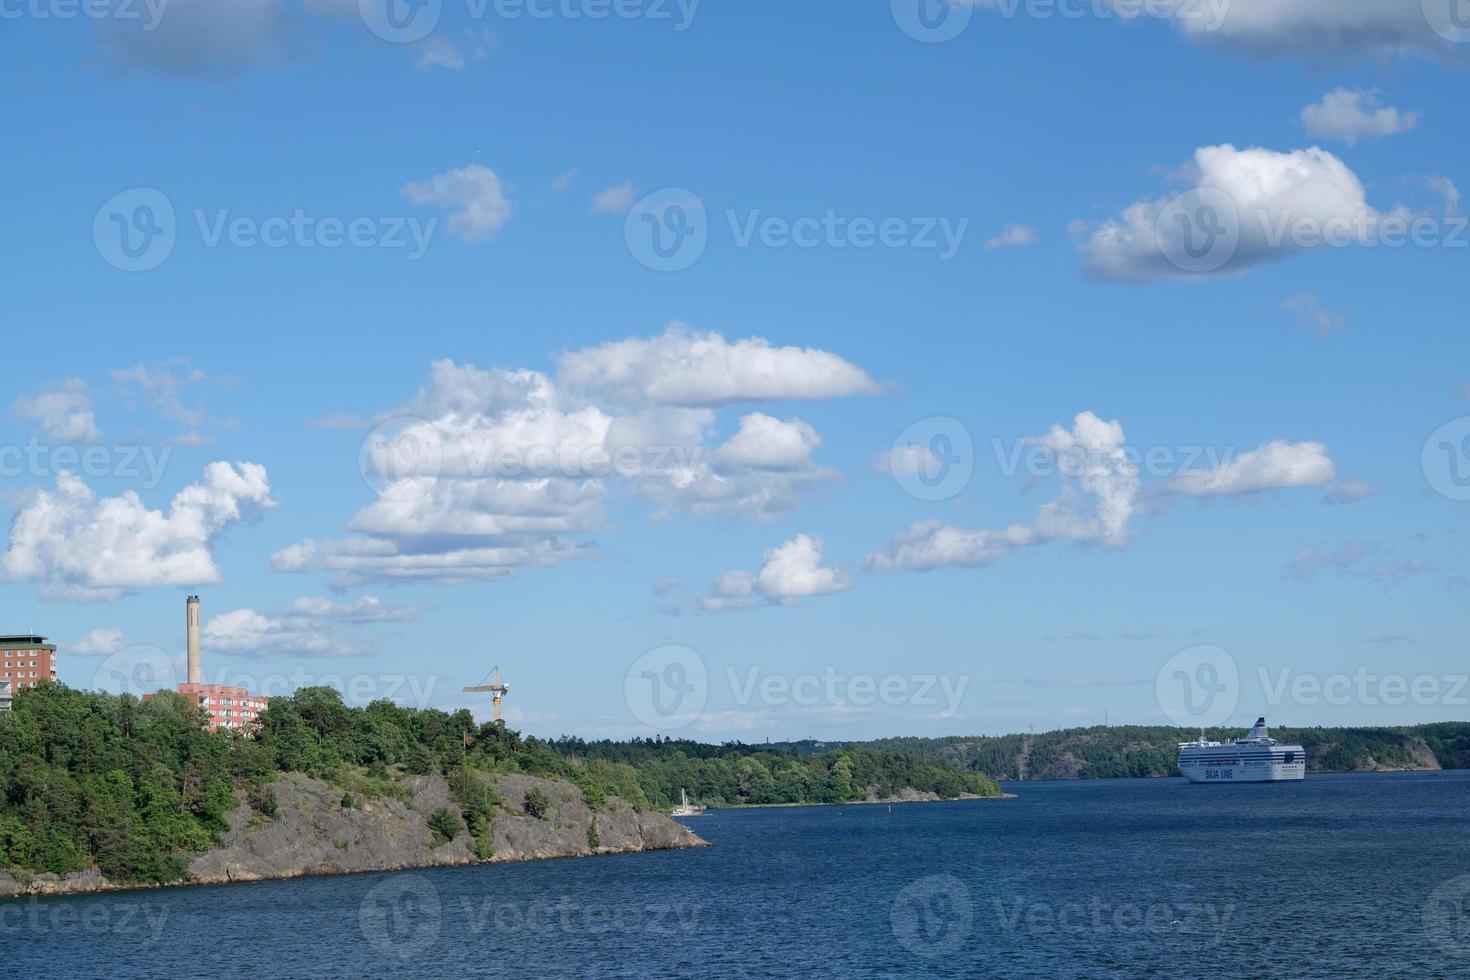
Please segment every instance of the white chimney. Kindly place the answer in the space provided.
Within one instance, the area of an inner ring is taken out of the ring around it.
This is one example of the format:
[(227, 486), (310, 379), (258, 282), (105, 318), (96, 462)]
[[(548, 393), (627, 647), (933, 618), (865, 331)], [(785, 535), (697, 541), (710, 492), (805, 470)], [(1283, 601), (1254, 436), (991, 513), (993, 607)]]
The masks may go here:
[(186, 604), (187, 662), (188, 683), (193, 684), (202, 684), (202, 677), (200, 653), (199, 596), (188, 596)]

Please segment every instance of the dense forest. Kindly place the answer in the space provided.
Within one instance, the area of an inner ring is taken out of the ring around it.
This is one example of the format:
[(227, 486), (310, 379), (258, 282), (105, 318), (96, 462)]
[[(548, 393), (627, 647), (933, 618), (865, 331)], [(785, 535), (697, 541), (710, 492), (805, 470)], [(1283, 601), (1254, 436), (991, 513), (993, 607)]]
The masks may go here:
[[(1198, 731), (1159, 726), (1110, 726), (991, 737), (896, 738), (843, 745), (846, 749), (869, 748), (942, 763), (967, 771), (982, 772), (999, 779), (1048, 778), (1102, 778), (1176, 775), (1177, 744), (1198, 737)], [(1342, 728), (1273, 728), (1270, 734), (1281, 741), (1301, 744), (1307, 751), (1309, 772), (1373, 771), (1381, 769), (1470, 768), (1470, 722), (1448, 722), (1408, 727)], [(1245, 734), (1241, 729), (1216, 729), (1204, 733), (1212, 740), (1229, 741)], [(836, 744), (802, 742), (793, 747), (802, 752), (831, 751)]]
[(500, 802), (484, 773), (516, 772), (571, 781), (595, 810), (612, 794), (640, 808), (667, 807), (685, 786), (695, 800), (711, 804), (845, 802), (912, 789), (951, 799), (964, 793), (995, 795), (995, 784), (984, 775), (876, 749), (842, 749), (820, 753), (657, 740), (623, 743), (525, 738), (497, 723), (477, 724), (470, 713), (402, 708), (386, 701), (349, 709), (331, 687), (306, 688), (272, 700), (255, 737), (206, 730), (197, 707), (169, 691), (145, 700), (45, 684), (16, 694), (13, 712), (0, 712), (0, 866), (64, 873), (94, 866), (113, 882), (168, 882), (184, 878), (189, 855), (212, 846), (242, 790), (259, 820), (276, 815), (270, 784), (279, 772), (296, 771), (340, 784), (353, 796), (401, 795), (400, 775), (436, 772), (446, 777), (459, 812), (439, 811), (429, 823), (446, 838), (466, 827), (476, 842), (488, 848), (488, 827)]

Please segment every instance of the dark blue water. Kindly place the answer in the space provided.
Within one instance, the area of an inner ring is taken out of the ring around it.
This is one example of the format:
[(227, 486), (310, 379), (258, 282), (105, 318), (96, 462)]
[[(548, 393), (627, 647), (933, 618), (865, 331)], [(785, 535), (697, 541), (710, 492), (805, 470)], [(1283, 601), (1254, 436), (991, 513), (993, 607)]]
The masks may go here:
[(864, 976), (1187, 977), (1470, 976), (1470, 773), (1311, 776), (1304, 784), (1191, 786), (1177, 780), (1026, 783), (1018, 800), (726, 811), (689, 821), (716, 847), (691, 851), (0, 903), (0, 975), (34, 977), (425, 977)]

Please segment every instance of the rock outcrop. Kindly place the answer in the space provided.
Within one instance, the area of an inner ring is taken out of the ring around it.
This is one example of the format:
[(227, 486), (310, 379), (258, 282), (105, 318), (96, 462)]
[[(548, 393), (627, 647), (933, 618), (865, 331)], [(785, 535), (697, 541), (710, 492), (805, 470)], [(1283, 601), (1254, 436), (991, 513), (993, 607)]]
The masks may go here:
[[(442, 807), (457, 811), (446, 783), (439, 775), (407, 776), (399, 783), (408, 802), (390, 795), (374, 798), (354, 796), (345, 807), (343, 788), (296, 773), (286, 773), (271, 785), (277, 804), (276, 816), (267, 820), (252, 810), (240, 793), (240, 805), (226, 817), (229, 826), (216, 847), (195, 856), (189, 864), (189, 877), (177, 884), (207, 884), (467, 864), (482, 860), (467, 829), (448, 842), (438, 838), (428, 825), (430, 816)], [(486, 776), (501, 802), (491, 822), (492, 861), (515, 861), (704, 846), (706, 842), (662, 813), (640, 811), (611, 795), (594, 811), (573, 784), (529, 776), (499, 774)], [(0, 897), (103, 891), (118, 888), (94, 869), (65, 876), (0, 871)], [(527, 790), (539, 790), (548, 803), (539, 817), (523, 812)]]

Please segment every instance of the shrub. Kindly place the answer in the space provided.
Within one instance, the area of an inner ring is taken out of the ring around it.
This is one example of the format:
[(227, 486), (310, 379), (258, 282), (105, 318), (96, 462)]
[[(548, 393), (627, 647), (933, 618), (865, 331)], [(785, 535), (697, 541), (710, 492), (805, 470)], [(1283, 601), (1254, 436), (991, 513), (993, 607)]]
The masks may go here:
[(451, 841), (457, 836), (463, 827), (462, 819), (455, 811), (441, 807), (432, 814), (428, 821), (428, 826), (435, 836), (435, 846)]
[(274, 819), (278, 814), (278, 803), (273, 790), (269, 787), (257, 785), (250, 790), (248, 800), (251, 809), (267, 819)]
[(544, 817), (549, 808), (550, 804), (546, 794), (539, 787), (533, 787), (525, 791), (523, 802), (523, 809), (526, 814), (539, 819)]
[(601, 843), (599, 834), (594, 820), (588, 824), (586, 835), (587, 843), (590, 848), (595, 850), (600, 847)]

